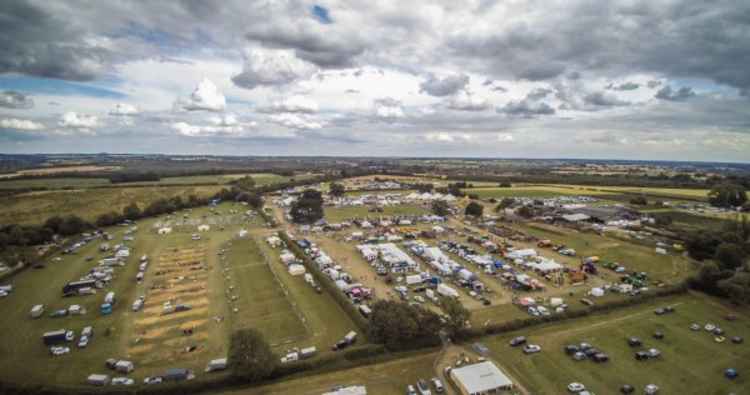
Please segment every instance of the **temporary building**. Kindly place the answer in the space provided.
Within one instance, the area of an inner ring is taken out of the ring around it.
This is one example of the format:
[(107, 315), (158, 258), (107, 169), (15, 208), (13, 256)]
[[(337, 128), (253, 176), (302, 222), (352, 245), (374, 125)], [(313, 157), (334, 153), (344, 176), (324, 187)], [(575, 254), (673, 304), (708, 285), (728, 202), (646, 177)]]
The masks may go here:
[(487, 394), (512, 389), (513, 385), (512, 381), (490, 361), (486, 361), (453, 369), (450, 374), (462, 394), (468, 395), (483, 394)]
[(170, 227), (163, 227), (158, 229), (158, 234), (161, 235), (166, 235), (171, 233), (172, 232), (172, 228)]
[(590, 294), (595, 297), (600, 297), (604, 295), (604, 291), (602, 288), (596, 287), (591, 289)]
[(33, 306), (30, 312), (30, 316), (33, 318), (39, 318), (44, 312), (44, 306), (40, 304), (38, 305)]
[(438, 284), (437, 291), (440, 295), (444, 296), (453, 297), (457, 297), (459, 296), (458, 292), (454, 289), (446, 285), (441, 283), (442, 284)]
[(288, 266), (288, 271), (292, 276), (296, 276), (305, 274), (306, 270), (304, 266), (302, 265), (296, 264), (292, 264)]
[(238, 237), (243, 238), (247, 236), (248, 235), (248, 231), (244, 229), (243, 229), (239, 231), (238, 236)]
[(205, 224), (201, 225), (199, 225), (197, 229), (202, 232), (208, 231), (210, 230), (210, 226)]
[(419, 275), (409, 275), (405, 278), (407, 285), (411, 285), (420, 284), (423, 282), (422, 277)]

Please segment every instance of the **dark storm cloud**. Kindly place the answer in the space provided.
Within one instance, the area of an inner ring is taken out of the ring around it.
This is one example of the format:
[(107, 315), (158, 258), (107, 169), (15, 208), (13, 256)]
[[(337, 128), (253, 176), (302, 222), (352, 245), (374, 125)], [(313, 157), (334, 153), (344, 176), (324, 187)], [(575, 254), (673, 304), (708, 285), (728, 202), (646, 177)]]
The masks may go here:
[(692, 88), (688, 87), (682, 87), (674, 91), (670, 86), (665, 86), (657, 92), (654, 97), (659, 99), (671, 101), (683, 101), (696, 95)]
[(432, 73), (427, 76), (427, 79), (420, 84), (420, 91), (428, 94), (432, 96), (448, 96), (456, 93), (464, 88), (469, 82), (469, 76), (465, 74), (454, 74), (443, 76), (438, 76)]
[(75, 29), (73, 24), (63, 18), (59, 18), (26, 1), (12, 0), (0, 1), (0, 47), (2, 54), (0, 58), (0, 73), (14, 72), (42, 77), (81, 81), (91, 80), (103, 73), (111, 55), (108, 50), (84, 42), (84, 32)]
[(19, 92), (13, 91), (2, 91), (0, 94), (0, 107), (14, 109), (28, 109), (34, 107), (34, 102), (32, 98)]

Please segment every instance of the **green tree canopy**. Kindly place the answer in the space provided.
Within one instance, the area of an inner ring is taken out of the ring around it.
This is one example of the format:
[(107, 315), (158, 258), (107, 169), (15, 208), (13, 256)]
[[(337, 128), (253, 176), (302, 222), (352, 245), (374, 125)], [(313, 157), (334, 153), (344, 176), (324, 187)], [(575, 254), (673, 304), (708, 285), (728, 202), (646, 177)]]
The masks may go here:
[(444, 217), (449, 215), (450, 213), (450, 209), (448, 203), (444, 200), (437, 200), (433, 201), (431, 209), (434, 214), (439, 216), (443, 216)]
[(309, 189), (304, 192), (292, 206), (290, 212), (293, 222), (303, 224), (308, 224), (313, 223), (323, 218), (324, 213), (323, 206), (323, 201), (321, 192)]
[(277, 367), (278, 359), (271, 349), (271, 347), (260, 332), (252, 328), (237, 331), (232, 334), (230, 343), (229, 354), (229, 366), (231, 367), (233, 375), (247, 382), (254, 382), (262, 380), (269, 377)]
[(471, 216), (478, 217), (482, 216), (484, 208), (482, 205), (476, 202), (471, 202), (466, 206), (465, 211), (465, 215)]
[(748, 201), (745, 186), (738, 184), (723, 183), (716, 186), (710, 191), (708, 195), (709, 201), (713, 206), (726, 208), (743, 206)]

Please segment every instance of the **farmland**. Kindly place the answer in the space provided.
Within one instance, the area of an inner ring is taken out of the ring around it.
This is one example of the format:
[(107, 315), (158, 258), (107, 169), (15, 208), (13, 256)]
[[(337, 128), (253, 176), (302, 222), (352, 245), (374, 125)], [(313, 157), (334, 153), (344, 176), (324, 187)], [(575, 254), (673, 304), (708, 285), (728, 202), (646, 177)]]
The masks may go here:
[(406, 204), (394, 206), (384, 206), (382, 212), (370, 212), (367, 206), (339, 207), (325, 207), (325, 218), (330, 222), (339, 222), (355, 218), (360, 218), (386, 216), (411, 215), (421, 215), (429, 212), (429, 210), (421, 206), (412, 204)]
[[(603, 315), (594, 315), (590, 317), (484, 339), (483, 343), (491, 349), (493, 358), (522, 382), (532, 393), (564, 393), (568, 382), (580, 382), (595, 393), (616, 393), (623, 384), (633, 385), (639, 393), (649, 382), (658, 385), (664, 393), (716, 394), (741, 393), (749, 385), (746, 377), (731, 381), (723, 377), (724, 369), (732, 367), (744, 372), (750, 369), (750, 352), (746, 345), (735, 345), (730, 342), (716, 343), (713, 336), (703, 330), (696, 332), (689, 329), (690, 323), (714, 323), (724, 329), (728, 336), (746, 335), (750, 329), (750, 316), (746, 310), (736, 322), (725, 321), (724, 316), (733, 309), (705, 296), (691, 294), (669, 298)], [(587, 342), (607, 353), (612, 360), (600, 365), (590, 361), (575, 361), (563, 352), (564, 345)], [(634, 350), (625, 341), (632, 336), (640, 338), (647, 347), (657, 347), (662, 353), (662, 358), (651, 361), (636, 361), (633, 356)], [(527, 356), (508, 346), (508, 340), (519, 335), (527, 336), (529, 341), (542, 347), (542, 353)], [(674, 306), (677, 312), (657, 317), (653, 309), (667, 305)], [(664, 340), (658, 340), (651, 338), (654, 331), (664, 332)]]
[(90, 190), (85, 189), (30, 192), (3, 197), (3, 204), (0, 210), (0, 222), (5, 223), (36, 224), (44, 221), (51, 216), (73, 214), (90, 221), (95, 220), (98, 215), (112, 211), (120, 212), (127, 205), (134, 202), (142, 208), (158, 199), (179, 196), (186, 198), (191, 195), (202, 197), (208, 197), (221, 190), (220, 186), (188, 186), (184, 187), (148, 187), (126, 188), (110, 188)]
[(550, 185), (525, 185), (521, 184), (506, 188), (494, 187), (481, 187), (469, 188), (462, 190), (468, 194), (475, 194), (482, 199), (491, 199), (489, 198), (501, 199), (507, 197), (549, 198), (557, 196), (576, 195), (584, 195), (604, 198), (613, 193), (604, 191), (597, 191), (581, 187), (573, 187)]

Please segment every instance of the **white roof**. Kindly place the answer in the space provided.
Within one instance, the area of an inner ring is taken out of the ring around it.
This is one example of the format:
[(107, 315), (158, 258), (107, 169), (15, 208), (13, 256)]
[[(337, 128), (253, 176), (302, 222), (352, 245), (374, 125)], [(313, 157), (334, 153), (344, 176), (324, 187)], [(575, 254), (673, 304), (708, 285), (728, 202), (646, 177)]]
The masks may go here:
[(562, 216), (562, 218), (569, 222), (575, 222), (584, 221), (589, 219), (591, 218), (587, 215), (582, 213), (578, 213), (574, 214), (567, 214)]
[(322, 395), (367, 395), (367, 391), (365, 386), (350, 386), (348, 387), (342, 388), (335, 391), (327, 392)]
[(497, 389), (513, 387), (512, 381), (490, 361), (483, 362), (456, 368), (451, 371), (453, 378), (463, 386), (469, 394), (481, 393)]

